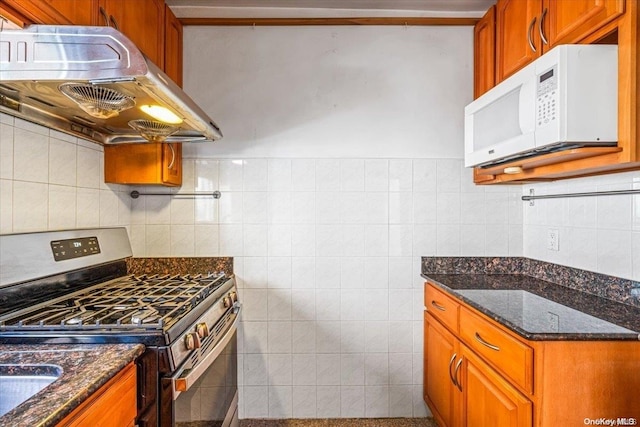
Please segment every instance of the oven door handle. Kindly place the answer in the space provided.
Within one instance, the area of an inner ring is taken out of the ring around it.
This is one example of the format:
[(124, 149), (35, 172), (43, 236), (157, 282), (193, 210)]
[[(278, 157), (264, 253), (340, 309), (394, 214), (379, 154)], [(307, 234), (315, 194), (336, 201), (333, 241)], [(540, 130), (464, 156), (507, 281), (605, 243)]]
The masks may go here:
[(237, 324), (239, 320), (242, 307), (239, 303), (234, 310), (236, 312), (236, 316), (232, 324), (228, 329), (220, 340), (206, 356), (206, 357), (190, 370), (187, 374), (183, 376), (183, 370), (179, 371), (176, 375), (171, 378), (173, 385), (173, 400), (176, 400), (180, 393), (188, 390), (214, 362), (231, 340), (237, 329)]

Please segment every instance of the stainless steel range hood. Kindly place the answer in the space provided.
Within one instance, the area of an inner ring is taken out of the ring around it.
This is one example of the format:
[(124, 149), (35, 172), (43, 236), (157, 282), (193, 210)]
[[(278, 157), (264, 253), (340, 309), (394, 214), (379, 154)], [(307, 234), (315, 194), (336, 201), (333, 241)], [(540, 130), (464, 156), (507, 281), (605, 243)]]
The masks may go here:
[[(222, 138), (220, 130), (204, 111), (165, 74), (142, 54), (138, 48), (120, 32), (109, 27), (57, 26), (33, 25), (24, 29), (0, 31), (0, 111), (18, 117), (64, 132), (103, 144), (154, 142), (204, 142)], [(158, 109), (162, 113), (168, 110), (170, 117), (158, 116)]]

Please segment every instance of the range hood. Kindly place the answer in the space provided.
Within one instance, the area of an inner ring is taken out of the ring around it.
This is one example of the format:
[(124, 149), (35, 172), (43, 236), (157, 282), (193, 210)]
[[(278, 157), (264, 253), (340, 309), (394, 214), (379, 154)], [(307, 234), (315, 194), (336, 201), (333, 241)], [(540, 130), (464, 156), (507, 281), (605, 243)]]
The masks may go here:
[(70, 134), (104, 144), (155, 142), (204, 142), (222, 138), (221, 130), (194, 101), (164, 73), (143, 55), (135, 45), (119, 31), (109, 27), (31, 25), (23, 29), (0, 31), (0, 111)]

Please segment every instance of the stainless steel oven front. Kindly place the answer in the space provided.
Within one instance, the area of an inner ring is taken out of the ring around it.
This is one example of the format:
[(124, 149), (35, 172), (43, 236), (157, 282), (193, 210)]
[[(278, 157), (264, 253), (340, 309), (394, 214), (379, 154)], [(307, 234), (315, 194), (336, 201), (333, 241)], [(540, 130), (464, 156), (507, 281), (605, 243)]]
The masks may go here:
[(238, 373), (237, 342), (237, 325), (241, 308), (238, 302), (230, 301), (233, 306), (218, 322), (212, 330), (201, 330), (203, 324), (206, 329), (206, 322), (196, 324), (195, 331), (187, 334), (183, 340), (179, 340), (171, 346), (171, 352), (188, 350), (192, 352), (189, 358), (173, 372), (161, 378), (159, 410), (162, 425), (167, 425), (166, 420), (171, 419), (174, 427), (238, 427), (238, 396), (237, 377)]

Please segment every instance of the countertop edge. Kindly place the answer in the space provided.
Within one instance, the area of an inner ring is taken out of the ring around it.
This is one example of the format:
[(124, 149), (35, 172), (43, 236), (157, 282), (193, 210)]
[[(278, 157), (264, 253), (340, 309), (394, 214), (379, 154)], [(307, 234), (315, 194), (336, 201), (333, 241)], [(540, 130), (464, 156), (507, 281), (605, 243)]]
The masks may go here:
[[(118, 347), (117, 355), (112, 358), (109, 363), (101, 362), (99, 357), (93, 361), (105, 366), (105, 370), (92, 376), (87, 375), (86, 368), (78, 372), (64, 372), (55, 388), (47, 390), (47, 387), (8, 412), (0, 418), (0, 426), (31, 426), (45, 427), (54, 426), (75, 410), (87, 399), (138, 357), (144, 353), (145, 346), (141, 344), (127, 344), (125, 345), (113, 345)], [(8, 355), (22, 353), (24, 358), (28, 358), (28, 354), (36, 355), (48, 353), (49, 359), (46, 363), (58, 365), (64, 365), (55, 359), (54, 353), (59, 352), (58, 359), (71, 352), (81, 352), (94, 353), (98, 349), (89, 350), (82, 346), (67, 345), (68, 349), (63, 349), (57, 345), (24, 345), (15, 345), (16, 350), (5, 350), (9, 345), (0, 346), (0, 356), (4, 353)], [(95, 344), (90, 347), (106, 346), (109, 344)], [(65, 384), (70, 384), (69, 391), (64, 390)], [(47, 393), (49, 397), (43, 398), (42, 392)], [(37, 363), (45, 363), (43, 359)], [(41, 347), (47, 348), (43, 351)]]

